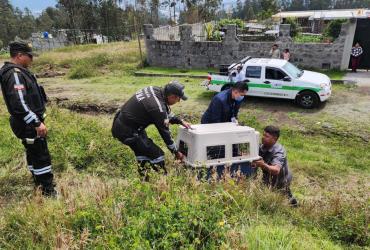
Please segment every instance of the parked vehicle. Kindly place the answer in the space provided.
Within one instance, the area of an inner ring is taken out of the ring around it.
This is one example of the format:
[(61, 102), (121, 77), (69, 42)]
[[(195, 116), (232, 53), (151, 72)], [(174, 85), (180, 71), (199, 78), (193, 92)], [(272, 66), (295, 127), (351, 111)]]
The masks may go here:
[(268, 97), (276, 98), (291, 99), (304, 108), (316, 108), (321, 102), (325, 102), (331, 95), (331, 82), (328, 76), (324, 74), (306, 70), (301, 70), (291, 63), (281, 59), (257, 58), (246, 57), (238, 63), (234, 63), (228, 67), (228, 75), (210, 74), (207, 79), (203, 84), (208, 90), (219, 92), (231, 87), (235, 82), (235, 70), (238, 66), (242, 66), (241, 73), (243, 81), (247, 82), (249, 87), (248, 96)]

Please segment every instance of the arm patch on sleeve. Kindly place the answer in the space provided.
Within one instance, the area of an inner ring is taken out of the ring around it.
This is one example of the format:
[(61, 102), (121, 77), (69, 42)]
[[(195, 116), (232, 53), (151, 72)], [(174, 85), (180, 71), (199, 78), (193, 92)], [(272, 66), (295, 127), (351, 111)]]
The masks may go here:
[(25, 86), (22, 84), (15, 84), (14, 87), (14, 89), (18, 91), (18, 90), (22, 90), (21, 91), (25, 89)]

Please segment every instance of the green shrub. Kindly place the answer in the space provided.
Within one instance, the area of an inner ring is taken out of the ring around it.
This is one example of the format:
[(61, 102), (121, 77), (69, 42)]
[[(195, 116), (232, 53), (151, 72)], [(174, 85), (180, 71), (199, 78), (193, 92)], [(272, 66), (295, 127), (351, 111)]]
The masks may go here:
[(323, 36), (321, 35), (313, 35), (301, 34), (297, 34), (293, 39), (294, 42), (297, 43), (319, 43), (323, 42)]
[(0, 59), (9, 59), (10, 58), (10, 54), (7, 52), (0, 52)]
[(244, 28), (244, 21), (241, 19), (221, 19), (217, 24), (215, 27), (216, 30), (218, 30), (222, 28), (224, 28), (228, 25), (230, 24), (234, 24), (239, 28)]
[(348, 21), (345, 19), (335, 19), (337, 20), (332, 20), (328, 23), (323, 32), (324, 36), (327, 37), (332, 38), (330, 39), (334, 40), (339, 36), (343, 22), (344, 23)]
[(78, 211), (72, 215), (70, 219), (71, 223), (71, 226), (74, 231), (79, 234), (83, 233), (84, 230), (88, 230), (88, 232), (92, 234), (92, 237), (96, 237), (101, 232), (102, 226), (101, 228), (102, 222), (101, 213), (94, 208), (91, 207), (89, 208)]
[(86, 62), (80, 62), (74, 65), (73, 65), (68, 74), (68, 77), (71, 79), (78, 79), (87, 78), (91, 77), (96, 76), (96, 72), (94, 66)]
[(222, 40), (220, 31), (215, 28), (212, 23), (206, 23), (205, 26), (206, 33), (206, 37), (208, 41), (220, 41)]
[(293, 39), (295, 37), (301, 32), (301, 28), (296, 18), (286, 18), (285, 20), (285, 24), (290, 24), (290, 35)]
[(213, 31), (214, 27), (212, 23), (207, 23), (205, 24), (206, 38), (208, 40), (212, 40), (213, 35)]
[(347, 207), (342, 208), (337, 214), (336, 211), (328, 211), (328, 215), (324, 217), (322, 223), (324, 228), (329, 232), (331, 237), (335, 240), (341, 241), (346, 244), (350, 245), (354, 244), (362, 246), (368, 246), (370, 243), (370, 238), (368, 234), (368, 223), (369, 217), (368, 212), (366, 206), (362, 207), (358, 207), (356, 213), (353, 213), (353, 208)]

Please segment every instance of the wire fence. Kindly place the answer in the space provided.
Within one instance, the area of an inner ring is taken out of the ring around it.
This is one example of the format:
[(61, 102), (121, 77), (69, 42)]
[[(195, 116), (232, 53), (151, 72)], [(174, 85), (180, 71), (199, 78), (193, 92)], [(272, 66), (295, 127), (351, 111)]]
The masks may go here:
[(50, 33), (46, 32), (41, 32), (33, 33), (29, 39), (33, 46), (35, 50), (43, 51), (48, 50), (64, 47), (69, 45), (90, 44), (100, 44), (119, 41), (129, 41), (136, 38), (142, 32), (137, 26), (137, 30), (133, 25), (129, 26), (127, 25), (125, 26), (104, 28), (98, 29), (68, 29), (52, 30)]
[[(167, 25), (168, 26), (162, 26), (154, 29), (153, 32), (153, 36), (156, 40), (171, 41), (180, 41), (180, 27), (179, 25), (175, 26), (171, 26)], [(205, 27), (204, 23), (198, 23), (194, 24), (191, 24), (192, 30), (192, 35), (194, 40), (197, 41), (206, 41), (207, 39)]]
[(180, 37), (179, 26), (172, 26), (168, 25), (166, 26), (162, 26), (154, 29), (153, 32), (153, 36), (156, 40), (173, 41), (180, 41)]
[[(237, 27), (237, 36), (240, 40), (245, 41), (274, 41), (278, 37), (279, 33), (279, 25), (267, 25), (255, 23), (246, 23), (243, 28)], [(212, 22), (210, 23), (197, 23), (191, 25), (192, 29), (192, 36), (195, 41), (222, 41), (226, 33), (226, 27), (219, 26), (217, 22)], [(170, 25), (156, 28), (153, 31), (153, 35), (154, 39), (158, 40), (167, 41), (180, 41), (180, 26), (168, 26)]]

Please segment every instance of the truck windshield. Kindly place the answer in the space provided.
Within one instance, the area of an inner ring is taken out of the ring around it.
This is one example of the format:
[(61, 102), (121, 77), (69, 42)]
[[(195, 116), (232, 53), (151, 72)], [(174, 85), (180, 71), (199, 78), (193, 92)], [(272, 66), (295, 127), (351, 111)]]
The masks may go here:
[(303, 72), (303, 70), (301, 70), (294, 65), (288, 62), (287, 62), (283, 67), (284, 70), (291, 76), (295, 78), (298, 78), (302, 76)]

